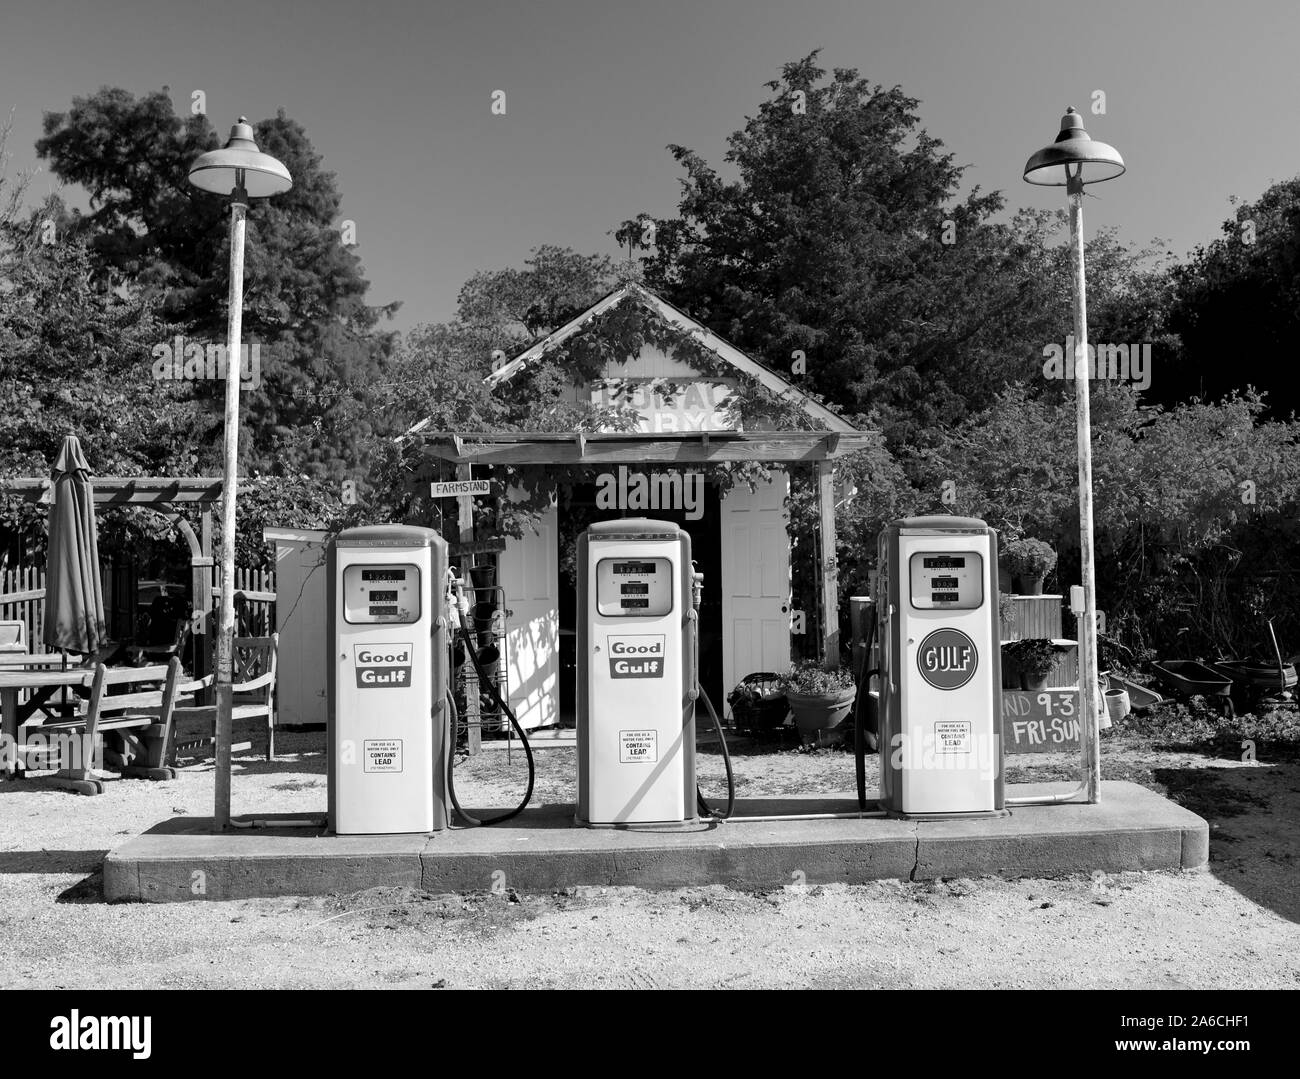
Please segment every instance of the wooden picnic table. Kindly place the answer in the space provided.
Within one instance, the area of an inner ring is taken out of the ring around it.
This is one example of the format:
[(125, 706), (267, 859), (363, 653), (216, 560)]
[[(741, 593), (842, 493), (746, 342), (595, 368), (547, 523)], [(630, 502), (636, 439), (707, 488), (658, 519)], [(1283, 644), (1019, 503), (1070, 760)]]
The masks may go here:
[[(0, 770), (8, 777), (22, 777), (23, 769), (19, 747), (20, 726), (42, 707), (59, 687), (89, 686), (94, 674), (93, 668), (65, 667), (66, 659), (60, 653), (43, 654), (0, 654)], [(20, 705), (19, 698), (23, 690), (29, 691), (29, 699)]]
[[(62, 738), (84, 739), (83, 747), (99, 746), (99, 736), (108, 734), (119, 746), (102, 751), (123, 776), (160, 780), (174, 778), (177, 770), (167, 762), (176, 703), (191, 698), (190, 686), (181, 687), (182, 669), (176, 657), (167, 666), (111, 667), (102, 662), (68, 668), (62, 655), (28, 655), (19, 659), (8, 655), (0, 665), (0, 726), (4, 736), (0, 751), (0, 770), (11, 777), (22, 777), (27, 749), (18, 739), (27, 740), (34, 730)], [(85, 794), (103, 793), (105, 781), (94, 774), (94, 750), (82, 749), (80, 754), (60, 743), (57, 775), (44, 777), (44, 782)], [(54, 692), (64, 687), (85, 688), (67, 716), (65, 704), (48, 701)], [(29, 698), (20, 704), (19, 697), (25, 690)]]

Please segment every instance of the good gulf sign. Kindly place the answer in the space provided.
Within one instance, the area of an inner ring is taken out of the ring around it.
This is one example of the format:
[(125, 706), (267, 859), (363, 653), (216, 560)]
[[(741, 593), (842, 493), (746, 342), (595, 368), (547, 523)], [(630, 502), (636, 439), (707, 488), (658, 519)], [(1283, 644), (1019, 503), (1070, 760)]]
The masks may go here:
[(931, 685), (940, 690), (955, 690), (970, 682), (978, 666), (978, 652), (972, 639), (961, 631), (950, 628), (941, 628), (932, 632), (923, 639), (917, 654), (917, 664), (923, 678)]
[(359, 644), (354, 646), (354, 660), (357, 688), (405, 688), (411, 685), (412, 658), (412, 644), (408, 643)]
[(642, 678), (662, 678), (664, 674), (665, 635), (630, 635), (626, 636), (610, 636), (608, 640), (610, 673), (611, 679)]

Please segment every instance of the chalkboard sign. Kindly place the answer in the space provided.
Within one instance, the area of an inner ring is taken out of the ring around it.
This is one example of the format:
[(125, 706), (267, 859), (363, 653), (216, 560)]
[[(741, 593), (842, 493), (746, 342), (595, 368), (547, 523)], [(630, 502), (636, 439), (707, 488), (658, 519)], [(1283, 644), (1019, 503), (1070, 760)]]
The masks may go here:
[(1003, 753), (1032, 753), (1068, 751), (1078, 747), (1080, 727), (1077, 688), (1054, 688), (1038, 691), (1004, 690), (1002, 694)]

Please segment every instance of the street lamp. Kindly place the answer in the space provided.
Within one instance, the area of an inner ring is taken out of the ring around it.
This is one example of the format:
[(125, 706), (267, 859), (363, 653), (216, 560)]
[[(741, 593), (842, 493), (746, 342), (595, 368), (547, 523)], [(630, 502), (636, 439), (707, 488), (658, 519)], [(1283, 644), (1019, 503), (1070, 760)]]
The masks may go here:
[(1081, 116), (1072, 107), (1064, 114), (1058, 139), (1029, 157), (1022, 177), (1031, 184), (1066, 187), (1069, 201), (1074, 303), (1075, 371), (1081, 555), (1084, 608), (1080, 638), (1080, 704), (1082, 764), (1082, 788), (1089, 804), (1100, 801), (1099, 724), (1097, 705), (1098, 667), (1097, 656), (1090, 419), (1090, 374), (1088, 363), (1086, 296), (1082, 210), (1084, 185), (1114, 178), (1126, 171), (1121, 155), (1112, 146), (1093, 140), (1084, 129)]
[(251, 125), (241, 115), (224, 147), (202, 154), (190, 166), (188, 181), (199, 189), (231, 198), (227, 352), (225, 382), (221, 600), (217, 640), (214, 827), (225, 830), (230, 820), (230, 783), (232, 730), (234, 625), (234, 553), (236, 529), (236, 506), (244, 245), (248, 199), (275, 195), (291, 189), (293, 179), (282, 162), (258, 150)]

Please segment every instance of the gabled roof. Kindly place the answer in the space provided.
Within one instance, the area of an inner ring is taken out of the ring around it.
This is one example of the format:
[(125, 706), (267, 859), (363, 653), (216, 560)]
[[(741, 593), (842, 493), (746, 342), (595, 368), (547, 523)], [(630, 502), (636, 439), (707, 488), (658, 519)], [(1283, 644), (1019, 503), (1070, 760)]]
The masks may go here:
[(781, 375), (751, 358), (721, 337), (655, 294), (636, 283), (629, 282), (606, 296), (584, 312), (530, 347), (484, 379), (490, 387), (506, 383), (522, 369), (565, 341), (586, 329), (594, 319), (629, 298), (647, 307), (665, 322), (689, 334), (723, 361), (753, 378), (775, 395), (798, 404), (811, 416), (823, 422), (830, 431), (853, 432), (858, 429), (824, 406), (814, 401)]

